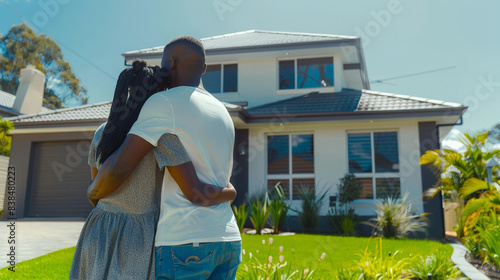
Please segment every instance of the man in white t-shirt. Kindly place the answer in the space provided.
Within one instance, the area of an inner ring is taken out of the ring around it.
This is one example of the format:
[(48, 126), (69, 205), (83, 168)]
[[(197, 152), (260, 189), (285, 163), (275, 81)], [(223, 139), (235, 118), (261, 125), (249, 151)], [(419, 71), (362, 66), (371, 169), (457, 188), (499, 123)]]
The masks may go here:
[[(170, 41), (163, 50), (162, 67), (168, 72), (167, 91), (160, 92), (151, 96), (144, 105), (138, 118), (131, 129), (124, 143), (117, 153), (137, 153), (144, 154), (155, 146), (162, 135), (166, 133), (171, 133), (177, 136), (189, 156), (199, 178), (203, 183), (227, 187), (231, 175), (234, 140), (234, 127), (231, 118), (224, 105), (201, 87), (201, 77), (206, 69), (204, 48), (199, 40), (189, 36), (183, 36)], [(185, 196), (170, 173), (165, 169), (161, 198), (160, 215), (155, 239), (156, 255), (156, 279), (235, 279), (237, 267), (241, 262), (241, 237), (229, 202), (207, 207), (200, 207), (190, 202)], [(131, 147), (128, 151), (122, 147)]]

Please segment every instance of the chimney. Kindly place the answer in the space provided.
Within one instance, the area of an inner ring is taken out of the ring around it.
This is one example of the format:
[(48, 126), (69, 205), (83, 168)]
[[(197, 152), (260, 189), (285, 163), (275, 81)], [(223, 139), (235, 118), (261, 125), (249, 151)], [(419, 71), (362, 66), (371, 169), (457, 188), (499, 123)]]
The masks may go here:
[(28, 66), (27, 68), (21, 69), (20, 82), (19, 86), (16, 93), (16, 98), (12, 109), (21, 114), (29, 114), (41, 112), (42, 105), (43, 101), (44, 89), (44, 83), (45, 75), (40, 71), (36, 69), (32, 66)]

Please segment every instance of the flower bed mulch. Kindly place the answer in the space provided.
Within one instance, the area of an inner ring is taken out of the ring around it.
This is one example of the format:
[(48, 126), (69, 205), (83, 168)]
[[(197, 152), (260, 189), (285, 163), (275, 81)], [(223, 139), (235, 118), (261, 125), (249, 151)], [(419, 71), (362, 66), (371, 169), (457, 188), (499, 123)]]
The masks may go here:
[(466, 260), (483, 273), (492, 279), (496, 280), (500, 280), (500, 269), (497, 267), (488, 263), (485, 263), (480, 259), (473, 258), (469, 253), (467, 254), (466, 255)]

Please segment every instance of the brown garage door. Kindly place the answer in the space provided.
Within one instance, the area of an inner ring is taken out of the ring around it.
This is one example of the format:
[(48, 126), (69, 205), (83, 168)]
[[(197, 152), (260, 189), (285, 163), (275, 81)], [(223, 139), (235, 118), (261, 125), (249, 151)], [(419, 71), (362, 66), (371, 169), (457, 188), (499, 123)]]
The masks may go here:
[(87, 198), (86, 191), (91, 178), (90, 168), (87, 163), (88, 153), (90, 143), (87, 139), (82, 141), (47, 142), (33, 143), (33, 159), (31, 163), (31, 173), (27, 197), (27, 214), (31, 217), (86, 217), (89, 213), (92, 207)]

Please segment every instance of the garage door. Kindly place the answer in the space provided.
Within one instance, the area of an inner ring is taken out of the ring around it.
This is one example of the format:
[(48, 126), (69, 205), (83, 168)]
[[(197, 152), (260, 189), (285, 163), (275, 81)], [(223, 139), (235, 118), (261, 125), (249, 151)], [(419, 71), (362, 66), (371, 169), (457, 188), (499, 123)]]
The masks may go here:
[(87, 199), (86, 191), (91, 179), (90, 169), (87, 163), (88, 154), (90, 142), (88, 140), (80, 141), (48, 142), (34, 143), (32, 154), (33, 158), (30, 169), (32, 172), (28, 183), (27, 206), (27, 214), (31, 217), (86, 217), (93, 208)]

